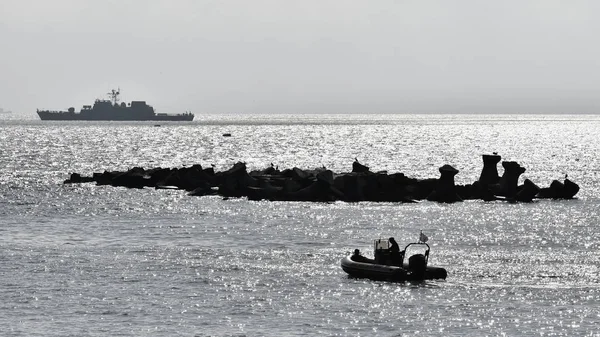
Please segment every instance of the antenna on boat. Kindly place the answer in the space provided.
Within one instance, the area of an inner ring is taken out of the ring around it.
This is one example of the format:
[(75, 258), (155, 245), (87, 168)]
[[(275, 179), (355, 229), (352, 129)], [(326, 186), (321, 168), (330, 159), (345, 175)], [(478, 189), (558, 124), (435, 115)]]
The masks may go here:
[(115, 105), (118, 104), (120, 92), (120, 88), (116, 89), (118, 90), (112, 89), (108, 94), (112, 103)]

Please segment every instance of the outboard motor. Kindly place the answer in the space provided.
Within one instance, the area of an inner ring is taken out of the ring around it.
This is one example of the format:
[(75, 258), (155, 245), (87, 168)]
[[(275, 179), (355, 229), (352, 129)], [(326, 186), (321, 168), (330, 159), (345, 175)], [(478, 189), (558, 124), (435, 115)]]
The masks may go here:
[(408, 269), (410, 272), (411, 278), (415, 280), (421, 280), (425, 279), (425, 274), (427, 267), (427, 260), (424, 254), (417, 254), (409, 257)]

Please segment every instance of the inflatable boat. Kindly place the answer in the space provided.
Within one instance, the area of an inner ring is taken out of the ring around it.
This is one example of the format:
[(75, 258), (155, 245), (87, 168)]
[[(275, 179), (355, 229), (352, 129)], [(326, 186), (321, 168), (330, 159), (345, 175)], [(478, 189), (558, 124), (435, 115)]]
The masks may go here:
[(389, 240), (379, 239), (375, 241), (375, 259), (370, 259), (361, 255), (357, 249), (354, 254), (344, 257), (341, 261), (341, 267), (347, 274), (353, 277), (396, 282), (415, 281), (439, 279), (446, 279), (448, 273), (444, 268), (431, 266), (427, 266), (430, 248), (428, 244), (423, 242), (409, 243), (401, 253), (396, 258), (390, 250)]

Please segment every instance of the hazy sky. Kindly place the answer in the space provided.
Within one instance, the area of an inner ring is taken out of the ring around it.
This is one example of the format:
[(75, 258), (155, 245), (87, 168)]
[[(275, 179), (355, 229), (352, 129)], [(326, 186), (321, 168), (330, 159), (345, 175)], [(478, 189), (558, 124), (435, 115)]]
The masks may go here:
[(162, 112), (219, 113), (223, 112), (280, 113), (396, 113), (421, 112), (600, 113), (600, 1), (570, 1), (396, 0), (221, 0), (0, 0), (0, 107), (20, 113), (35, 113), (35, 108), (64, 109), (89, 104), (113, 88), (121, 87), (123, 101), (144, 100)]

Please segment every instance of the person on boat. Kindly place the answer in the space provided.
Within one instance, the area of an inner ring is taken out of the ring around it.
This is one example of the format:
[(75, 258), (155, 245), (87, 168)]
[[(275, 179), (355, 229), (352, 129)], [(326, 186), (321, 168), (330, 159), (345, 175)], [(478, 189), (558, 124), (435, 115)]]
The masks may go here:
[(390, 261), (392, 265), (400, 266), (402, 263), (402, 255), (398, 244), (394, 238), (395, 237), (390, 237), (388, 240), (390, 244), (389, 250), (390, 254)]
[(394, 237), (390, 237), (388, 240), (390, 244), (390, 245), (389, 249), (391, 253), (398, 252), (400, 251), (398, 243), (395, 241)]
[(353, 254), (350, 259), (356, 262), (368, 262), (369, 259), (361, 255), (360, 251), (359, 249), (355, 249)]

